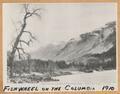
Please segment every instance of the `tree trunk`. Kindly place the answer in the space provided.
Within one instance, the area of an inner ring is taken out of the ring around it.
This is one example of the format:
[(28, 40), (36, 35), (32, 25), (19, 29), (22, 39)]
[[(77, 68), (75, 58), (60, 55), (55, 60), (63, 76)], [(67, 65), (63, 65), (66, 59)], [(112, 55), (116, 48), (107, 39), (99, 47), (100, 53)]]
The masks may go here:
[(13, 76), (13, 66), (14, 58), (10, 56), (9, 60), (10, 66), (10, 78), (14, 77)]
[(22, 27), (20, 32), (16, 39), (14, 44), (10, 55), (12, 55), (9, 57), (10, 69), (10, 78), (14, 77), (13, 76), (13, 66), (14, 58), (16, 51), (18, 45), (21, 37), (23, 33), (26, 26), (26, 16), (25, 16), (23, 21), (24, 21), (23, 27)]

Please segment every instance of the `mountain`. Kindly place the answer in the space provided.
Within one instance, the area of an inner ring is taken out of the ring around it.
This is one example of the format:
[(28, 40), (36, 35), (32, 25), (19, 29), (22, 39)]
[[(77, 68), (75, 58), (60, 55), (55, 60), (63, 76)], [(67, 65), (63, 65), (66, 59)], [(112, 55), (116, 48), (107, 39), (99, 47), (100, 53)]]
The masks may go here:
[(36, 51), (32, 53), (32, 58), (41, 59), (43, 60), (54, 59), (54, 58), (59, 50), (65, 46), (65, 42), (61, 41), (63, 42), (61, 42), (58, 44), (48, 44), (47, 46), (43, 47), (41, 47)]
[[(88, 60), (93, 59), (97, 59), (101, 60), (100, 59), (99, 55), (100, 56), (104, 53), (109, 53), (111, 49), (115, 48), (116, 50), (116, 22), (114, 21), (106, 24), (102, 27), (98, 29), (91, 32), (86, 33), (82, 34), (80, 34), (80, 38), (78, 39), (73, 38), (71, 39), (66, 43), (64, 42), (56, 45), (52, 44), (50, 44), (47, 46), (43, 48), (41, 48), (33, 54), (33, 58), (34, 57), (41, 59), (50, 59), (56, 61), (60, 60), (64, 60), (68, 62), (69, 63), (74, 62), (78, 63), (83, 62), (88, 62)], [(98, 55), (98, 57), (94, 56), (97, 55)]]

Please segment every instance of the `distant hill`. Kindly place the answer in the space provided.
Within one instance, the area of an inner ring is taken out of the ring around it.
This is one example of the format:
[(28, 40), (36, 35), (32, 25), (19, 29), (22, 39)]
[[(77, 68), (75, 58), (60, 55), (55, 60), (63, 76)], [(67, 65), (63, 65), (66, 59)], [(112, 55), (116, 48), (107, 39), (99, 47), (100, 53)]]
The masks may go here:
[[(45, 47), (46, 48), (41, 48), (39, 49), (35, 52), (32, 55), (33, 58), (43, 59), (47, 60), (50, 59), (54, 61), (64, 60), (68, 63), (73, 63), (71, 62), (79, 63), (81, 62), (85, 64), (86, 63), (92, 59), (96, 60), (100, 62), (103, 62), (102, 59), (107, 59), (105, 60), (106, 62), (108, 58), (108, 61), (111, 60), (110, 58), (114, 59), (112, 58), (116, 59), (116, 55), (115, 57), (116, 51), (116, 22), (114, 21), (106, 24), (102, 27), (98, 29), (91, 32), (86, 33), (77, 35), (81, 37), (78, 39), (73, 39), (75, 38), (70, 39), (67, 43), (63, 42), (57, 45), (55, 45), (51, 44)], [(106, 54), (111, 56), (108, 56), (102, 57), (103, 54)], [(113, 53), (113, 55), (111, 55), (109, 54)], [(114, 52), (111, 52), (112, 51)]]

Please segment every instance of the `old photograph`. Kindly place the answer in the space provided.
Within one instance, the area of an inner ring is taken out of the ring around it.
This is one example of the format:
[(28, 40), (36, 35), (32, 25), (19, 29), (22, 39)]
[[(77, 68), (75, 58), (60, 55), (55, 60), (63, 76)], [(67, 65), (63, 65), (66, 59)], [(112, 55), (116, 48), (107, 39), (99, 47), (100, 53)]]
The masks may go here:
[(23, 3), (7, 3), (3, 5), (3, 40), (4, 56), (3, 54), (4, 62), (3, 66), (4, 80), (4, 85), (10, 84), (20, 86), (18, 85), (30, 84), (35, 85), (33, 84), (42, 85), (40, 84), (49, 85), (57, 85), (55, 84), (63, 85), (71, 85), (67, 87), (66, 86), (67, 90), (72, 85), (74, 88), (74, 85), (81, 85), (85, 86), (88, 85), (92, 85), (96, 87), (102, 87), (105, 85), (111, 86), (117, 89), (117, 55), (116, 57), (117, 51), (117, 3), (27, 3), (29, 4)]

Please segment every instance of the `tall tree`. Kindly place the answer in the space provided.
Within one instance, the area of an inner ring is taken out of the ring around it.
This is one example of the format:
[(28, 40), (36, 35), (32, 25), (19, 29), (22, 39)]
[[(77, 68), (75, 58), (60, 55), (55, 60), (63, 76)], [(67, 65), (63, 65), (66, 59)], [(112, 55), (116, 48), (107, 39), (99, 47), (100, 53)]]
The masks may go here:
[[(21, 28), (16, 38), (14, 43), (13, 43), (11, 52), (10, 53), (9, 61), (8, 61), (10, 65), (10, 78), (13, 77), (13, 64), (15, 57), (16, 51), (18, 54), (19, 58), (23, 57), (22, 56), (22, 54), (28, 54), (24, 51), (26, 50), (21, 46), (24, 44), (28, 46), (29, 46), (32, 41), (36, 39), (30, 31), (27, 31), (25, 30), (28, 23), (28, 21), (27, 20), (33, 16), (41, 17), (41, 13), (40, 15), (41, 11), (41, 8), (31, 9), (30, 5), (28, 4), (24, 4), (23, 7), (24, 5), (23, 9), (24, 7), (24, 15), (22, 16), (24, 16), (22, 20), (22, 23)], [(27, 41), (21, 38), (24, 34), (25, 35), (26, 32), (29, 37), (30, 35), (30, 39)]]

